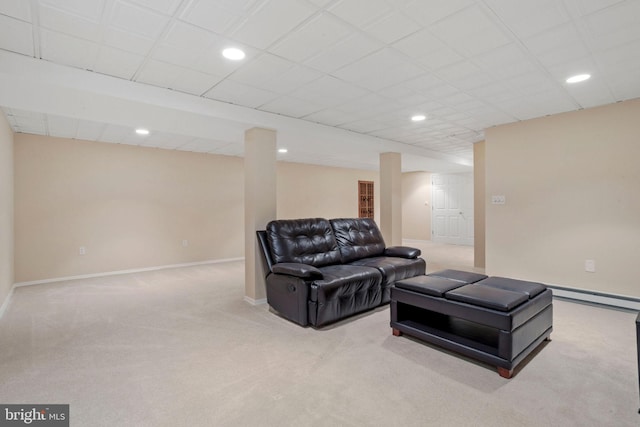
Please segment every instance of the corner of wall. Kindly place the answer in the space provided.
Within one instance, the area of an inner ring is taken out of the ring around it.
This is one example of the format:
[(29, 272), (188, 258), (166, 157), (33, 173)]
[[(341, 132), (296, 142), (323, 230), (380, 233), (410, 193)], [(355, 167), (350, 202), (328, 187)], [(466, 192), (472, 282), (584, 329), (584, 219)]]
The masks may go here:
[(0, 317), (7, 306), (13, 289), (14, 278), (14, 153), (14, 137), (13, 132), (4, 114), (0, 112), (0, 230), (3, 230), (0, 234)]

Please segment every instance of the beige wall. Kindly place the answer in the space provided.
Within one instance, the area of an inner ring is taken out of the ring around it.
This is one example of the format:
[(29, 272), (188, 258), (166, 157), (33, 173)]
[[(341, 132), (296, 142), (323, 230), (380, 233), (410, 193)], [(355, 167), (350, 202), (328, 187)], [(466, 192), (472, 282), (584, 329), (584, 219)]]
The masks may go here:
[[(639, 297), (637, 265), (640, 251), (640, 131), (640, 98), (603, 107), (568, 113), (491, 128), (486, 131), (486, 268), (488, 274), (530, 279), (568, 287)], [(506, 195), (506, 205), (490, 205), (491, 195)], [(595, 260), (596, 273), (585, 272), (584, 264), (587, 259)]]
[[(15, 140), (15, 281), (20, 282), (138, 268), (239, 257), (243, 256), (243, 160), (239, 158), (102, 143), (17, 134)], [(79, 246), (86, 246), (87, 255), (79, 255)], [(182, 240), (188, 240), (188, 247), (183, 247)]]
[(14, 269), (13, 265), (14, 253), (14, 230), (13, 226), (14, 214), (14, 170), (13, 166), (14, 136), (4, 114), (0, 113), (0, 308), (4, 304), (14, 282)]
[(375, 220), (379, 223), (379, 174), (375, 171), (371, 171), (321, 166), (284, 162), (279, 162), (277, 166), (277, 216), (281, 219), (320, 217), (325, 218), (358, 217), (358, 180), (374, 181), (374, 198)]
[(485, 177), (486, 173), (485, 166), (485, 142), (482, 141), (474, 144), (474, 208), (474, 266), (480, 268), (485, 268), (485, 232), (486, 190)]
[[(241, 158), (65, 139), (23, 134), (15, 135), (15, 236), (15, 283), (82, 275), (244, 256), (243, 199), (244, 183), (243, 162)], [(278, 218), (320, 217), (331, 218), (357, 216), (357, 180), (373, 180), (376, 192), (376, 220), (379, 214), (378, 189), (378, 172), (280, 162), (277, 166)], [(86, 247), (87, 255), (79, 255), (80, 246)], [(182, 247), (182, 240), (188, 240), (188, 247)]]
[(412, 172), (402, 174), (402, 207), (403, 239), (427, 240), (431, 240), (431, 174), (427, 172)]

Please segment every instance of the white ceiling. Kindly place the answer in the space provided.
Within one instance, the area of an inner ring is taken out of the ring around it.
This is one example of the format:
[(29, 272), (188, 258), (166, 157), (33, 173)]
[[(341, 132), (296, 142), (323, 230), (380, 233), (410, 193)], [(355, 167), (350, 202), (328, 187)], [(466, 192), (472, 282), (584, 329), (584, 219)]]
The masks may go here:
[[(483, 139), (483, 130), (496, 125), (640, 97), (640, 0), (28, 0), (0, 0), (0, 103), (14, 131), (20, 132), (229, 155), (243, 155), (243, 131), (254, 126), (277, 128), (280, 143), (290, 150), (280, 160), (377, 169), (380, 151), (403, 152), (403, 170), (463, 171), (472, 165), (472, 144)], [(241, 62), (226, 61), (219, 52), (228, 45), (244, 48), (248, 56)], [(564, 80), (577, 73), (591, 73), (591, 80), (570, 86)], [(152, 133), (144, 139), (131, 132), (136, 125), (148, 126)], [(428, 120), (413, 124), (411, 114), (426, 113)]]

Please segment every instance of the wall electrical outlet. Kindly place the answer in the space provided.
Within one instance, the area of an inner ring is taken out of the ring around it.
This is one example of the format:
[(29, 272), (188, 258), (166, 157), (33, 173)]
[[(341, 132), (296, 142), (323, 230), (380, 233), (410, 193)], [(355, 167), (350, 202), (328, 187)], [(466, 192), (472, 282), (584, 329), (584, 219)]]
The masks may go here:
[(585, 260), (585, 271), (588, 272), (595, 272), (595, 261), (593, 260)]
[(492, 195), (491, 199), (491, 203), (493, 204), (497, 204), (504, 205), (506, 202), (506, 196), (504, 195)]
[(184, 247), (188, 247), (188, 240), (184, 239), (186, 240), (182, 240), (182, 246)]
[(80, 246), (79, 249), (79, 255), (85, 255), (86, 253), (86, 247), (84, 246)]

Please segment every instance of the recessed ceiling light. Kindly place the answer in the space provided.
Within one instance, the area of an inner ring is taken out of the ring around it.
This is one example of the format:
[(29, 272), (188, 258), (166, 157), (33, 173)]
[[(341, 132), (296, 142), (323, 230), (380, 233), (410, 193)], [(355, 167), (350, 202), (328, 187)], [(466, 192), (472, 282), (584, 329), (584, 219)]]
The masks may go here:
[(427, 118), (426, 117), (425, 115), (415, 115), (411, 117), (412, 122), (413, 121), (423, 121)]
[(277, 152), (282, 153), (286, 153), (289, 151), (285, 148), (281, 148), (277, 150), (279, 151)]
[(135, 132), (139, 135), (147, 135), (149, 134), (149, 130), (141, 128), (138, 129), (137, 128)]
[(245, 58), (245, 53), (241, 49), (235, 48), (227, 48), (222, 51), (223, 56), (228, 59), (233, 60), (240, 60)]
[(592, 76), (589, 74), (580, 74), (567, 78), (566, 81), (568, 83), (576, 83), (584, 81), (589, 79)]

